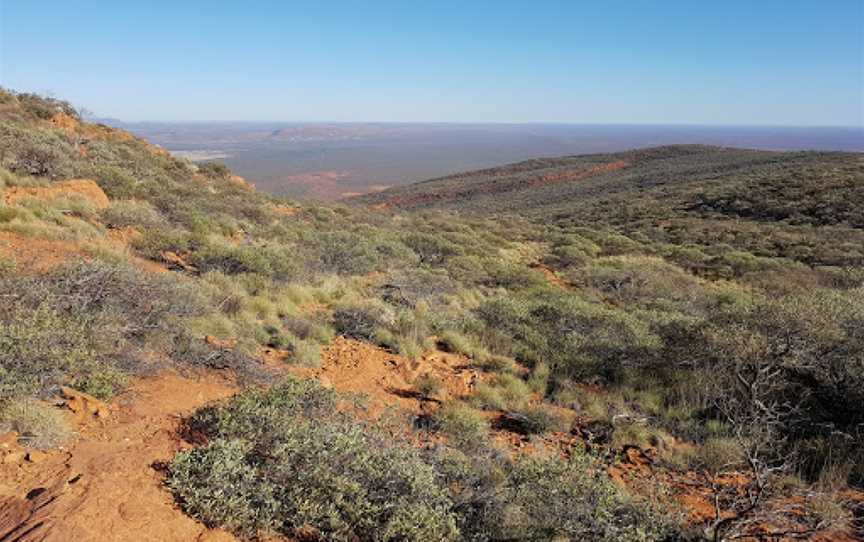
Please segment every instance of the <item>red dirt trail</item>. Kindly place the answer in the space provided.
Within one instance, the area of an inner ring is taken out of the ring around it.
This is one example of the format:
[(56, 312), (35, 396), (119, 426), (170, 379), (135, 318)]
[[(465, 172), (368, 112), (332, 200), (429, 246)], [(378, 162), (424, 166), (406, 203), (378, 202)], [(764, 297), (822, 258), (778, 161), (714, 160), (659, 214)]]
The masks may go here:
[(209, 529), (182, 513), (163, 486), (158, 466), (189, 445), (180, 439), (178, 430), (182, 417), (203, 405), (232, 395), (236, 390), (235, 386), (215, 376), (205, 375), (187, 378), (170, 372), (154, 377), (141, 379), (112, 401), (107, 419), (93, 419), (81, 427), (76, 440), (65, 449), (53, 450), (42, 456), (35, 454), (36, 461), (13, 461), (0, 465), (0, 539), (4, 542), (128, 541), (155, 540), (166, 542), (223, 542), (236, 539), (224, 531)]

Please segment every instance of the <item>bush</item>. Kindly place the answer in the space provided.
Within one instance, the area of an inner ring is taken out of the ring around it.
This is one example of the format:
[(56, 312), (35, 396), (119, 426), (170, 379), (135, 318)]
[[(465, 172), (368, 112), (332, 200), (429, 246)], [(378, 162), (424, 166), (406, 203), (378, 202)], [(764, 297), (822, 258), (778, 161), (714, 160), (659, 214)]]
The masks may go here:
[(503, 410), (507, 408), (507, 402), (503, 397), (500, 389), (492, 385), (480, 381), (476, 386), (470, 398), (471, 403), (476, 406), (488, 410)]
[(206, 407), (187, 423), (192, 434), (209, 440), (208, 444), (177, 455), (170, 467), (166, 482), (185, 511), (209, 525), (225, 527), (249, 537), (271, 529), (287, 536), (334, 540), (391, 541), (402, 540), (549, 540), (564, 537), (597, 540), (657, 540), (675, 532), (665, 517), (627, 500), (587, 457), (575, 451), (570, 461), (541, 458), (510, 460), (483, 447), (485, 426), (481, 418), (459, 403), (444, 405), (437, 416), (443, 431), (465, 445), (472, 455), (441, 447), (418, 449), (412, 444), (334, 412), (335, 395), (311, 381), (290, 379), (268, 390), (248, 390), (219, 406)]
[(710, 472), (715, 473), (738, 469), (746, 465), (744, 451), (739, 443), (735, 440), (731, 438), (721, 437), (714, 437), (708, 439), (698, 447), (694, 461), (696, 466), (706, 469)]
[[(178, 455), (172, 463), (167, 482), (185, 511), (211, 525), (220, 525), (247, 535), (269, 527), (287, 535), (313, 534), (327, 540), (454, 540), (457, 536), (455, 517), (446, 491), (434, 471), (411, 446), (396, 443), (372, 429), (331, 416), (333, 393), (311, 382), (291, 379), (269, 391), (250, 390), (231, 400), (225, 407), (212, 407), (196, 415), (189, 425), (213, 440), (207, 445)], [(300, 415), (319, 417), (313, 422)]]
[(485, 445), (488, 437), (489, 423), (485, 418), (463, 403), (451, 402), (441, 406), (434, 416), (434, 420), (440, 432), (445, 435), (453, 446), (465, 450), (475, 450)]
[(68, 102), (50, 97), (42, 96), (32, 93), (15, 93), (14, 95), (24, 111), (39, 119), (48, 120), (60, 113), (66, 114), (74, 119), (79, 120), (79, 115), (75, 108)]
[(252, 444), (243, 440), (220, 440), (212, 442), (206, 446), (178, 454), (172, 462), (167, 483), (186, 512), (212, 527), (220, 526), (235, 532), (250, 535), (276, 527), (278, 505), (273, 494), (275, 488), (265, 483), (259, 478), (257, 469), (248, 460)]
[(317, 258), (317, 263), (313, 266), (321, 271), (342, 274), (352, 274), (356, 275), (368, 273), (377, 269), (383, 262), (380, 254), (371, 240), (367, 237), (361, 236), (349, 231), (322, 232), (313, 238), (307, 250), (311, 251), (311, 258)]
[(104, 224), (110, 228), (115, 228), (134, 227), (142, 230), (146, 230), (165, 227), (166, 223), (165, 219), (161, 215), (153, 206), (146, 202), (130, 200), (113, 201), (110, 206), (105, 209), (101, 212), (101, 218)]
[(0, 318), (0, 399), (33, 394), (56, 384), (67, 383), (75, 379), (85, 379), (90, 375), (98, 372), (105, 366), (99, 352), (107, 350), (106, 344), (92, 334), (93, 327), (87, 317), (63, 314), (54, 307), (56, 299), (49, 298), (32, 307), (14, 306), (5, 310)]
[(209, 161), (197, 164), (198, 173), (210, 178), (217, 179), (225, 179), (231, 176), (231, 170), (223, 163), (215, 161)]
[(452, 241), (441, 236), (424, 233), (412, 233), (404, 238), (403, 242), (416, 253), (419, 258), (421, 263), (428, 265), (439, 265), (449, 258), (462, 253), (462, 248)]
[(590, 462), (578, 456), (569, 462), (528, 458), (517, 461), (508, 485), (511, 498), (508, 503), (516, 513), (512, 518), (503, 518), (501, 529), (507, 533), (509, 539), (528, 539), (564, 537), (574, 540), (642, 541), (663, 539), (676, 531), (671, 522), (658, 514), (654, 515), (624, 498), (608, 481), (595, 474), (585, 474)]
[(297, 416), (320, 416), (332, 412), (336, 405), (336, 395), (332, 390), (322, 387), (313, 380), (303, 380), (291, 377), (266, 390), (260, 389), (250, 389), (236, 396), (223, 405), (206, 407), (200, 410), (187, 421), (187, 427), (194, 434), (199, 434), (214, 438), (234, 439), (241, 438), (253, 441), (264, 438), (279, 431), (284, 425), (293, 423)]
[(513, 431), (527, 435), (540, 434), (553, 430), (559, 430), (564, 429), (562, 419), (551, 412), (546, 408), (542, 406), (534, 406), (506, 412), (502, 415), (497, 423), (504, 428)]
[(506, 337), (502, 344), (509, 344), (508, 351), (495, 353), (511, 355), (518, 360), (532, 362), (541, 360), (549, 366), (550, 389), (554, 391), (555, 383), (597, 377), (611, 381), (618, 379), (622, 370), (631, 367), (642, 367), (657, 359), (663, 342), (648, 315), (619, 309), (587, 300), (567, 292), (548, 289), (532, 289), (513, 295), (504, 295), (492, 298), (482, 304), (476, 312), (487, 328), (486, 334)]
[(438, 458), (439, 468), (449, 483), (459, 516), (459, 528), (463, 540), (491, 542), (505, 540), (565, 540), (622, 541), (676, 540), (677, 530), (670, 515), (629, 499), (616, 488), (589, 457), (575, 450), (569, 460), (539, 457), (526, 457), (511, 461), (489, 454), (475, 452), (469, 457), (458, 454), (447, 454)]
[(438, 394), (442, 388), (442, 384), (440, 379), (430, 374), (424, 374), (415, 379), (413, 386), (416, 392), (423, 398), (431, 398)]
[(442, 331), (438, 339), (438, 347), (445, 351), (462, 354), (470, 358), (475, 362), (482, 363), (488, 358), (489, 354), (474, 338), (450, 329)]
[(23, 277), (8, 275), (0, 276), (0, 294), (6, 302), (0, 306), (0, 399), (37, 393), (57, 384), (71, 384), (100, 398), (107, 398), (122, 384), (124, 374), (140, 369), (139, 362), (132, 352), (148, 344), (161, 348), (183, 334), (181, 320), (203, 310), (203, 302), (190, 287), (169, 276), (147, 274), (129, 267), (101, 262), (73, 262), (42, 275)]
[(30, 399), (22, 399), (8, 402), (0, 408), (0, 433), (8, 431), (17, 431), (20, 440), (25, 446), (43, 449), (56, 447), (66, 442), (71, 434), (69, 423), (62, 413), (57, 409), (40, 402)]
[(70, 177), (74, 170), (74, 163), (75, 151), (68, 142), (52, 131), (39, 129), (26, 129), (10, 123), (0, 123), (0, 146), (3, 150), (1, 165), (13, 173), (45, 177), (56, 179)]
[(347, 305), (336, 309), (333, 314), (333, 325), (337, 333), (346, 337), (369, 342), (376, 342), (376, 333), (379, 327), (385, 326), (386, 316), (385, 311), (381, 306), (370, 304)]

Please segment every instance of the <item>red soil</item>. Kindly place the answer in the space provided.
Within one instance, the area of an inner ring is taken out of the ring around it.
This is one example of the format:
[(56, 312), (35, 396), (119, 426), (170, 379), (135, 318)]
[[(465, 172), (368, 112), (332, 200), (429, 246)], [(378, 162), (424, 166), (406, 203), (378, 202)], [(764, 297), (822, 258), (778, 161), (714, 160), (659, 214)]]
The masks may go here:
[(16, 263), (17, 268), (25, 272), (34, 272), (45, 271), (73, 258), (78, 257), (85, 257), (86, 253), (80, 245), (72, 242), (48, 240), (26, 237), (13, 233), (0, 231), (0, 256), (12, 258)]
[(556, 288), (563, 290), (571, 290), (572, 288), (558, 276), (555, 272), (544, 265), (539, 263), (532, 264), (531, 268), (541, 273), (545, 278), (549, 284)]
[[(392, 197), (371, 207), (377, 210), (381, 210), (396, 207), (414, 206), (455, 201), (478, 194), (486, 194), (503, 193), (526, 188), (566, 182), (578, 181), (592, 176), (609, 172), (629, 166), (629, 162), (621, 160), (584, 169), (561, 171), (540, 176), (530, 179), (516, 187), (491, 183), (479, 186), (467, 188), (458, 188), (449, 192), (427, 193)], [(492, 171), (487, 174), (492, 178), (512, 175), (508, 172)]]
[(170, 460), (179, 451), (189, 445), (180, 439), (178, 429), (182, 417), (207, 403), (228, 397), (237, 390), (232, 384), (212, 375), (201, 375), (192, 379), (167, 372), (157, 377), (139, 380), (111, 403), (109, 416), (101, 418), (95, 416), (80, 428), (78, 438), (69, 447), (37, 455), (38, 462), (27, 461), (13, 462), (0, 466), (0, 541), (123, 541), (158, 540), (167, 542), (204, 541), (213, 542), (235, 540), (232, 536), (221, 531), (212, 531), (182, 513), (163, 486), (159, 465)]
[(416, 379), (424, 375), (431, 375), (441, 382), (442, 391), (435, 398), (439, 400), (448, 397), (459, 397), (469, 394), (480, 377), (480, 372), (469, 367), (469, 360), (464, 356), (436, 351), (427, 352), (415, 361), (393, 354), (367, 343), (341, 337), (337, 337), (323, 350), (320, 369), (291, 368), (291, 372), (303, 376), (313, 376), (340, 392), (364, 394), (368, 397), (370, 413), (374, 416), (389, 407), (396, 407), (401, 410), (417, 413), (422, 412), (427, 401), (415, 392), (414, 385)]
[(629, 166), (629, 162), (623, 160), (619, 160), (614, 162), (603, 164), (586, 169), (574, 170), (569, 170), (541, 176), (534, 179), (528, 182), (528, 186), (538, 186), (580, 180), (595, 175), (609, 172)]
[(302, 190), (305, 196), (319, 199), (332, 200), (340, 198), (346, 192), (345, 188), (344, 179), (350, 176), (350, 173), (346, 171), (330, 170), (322, 170), (293, 175), (287, 175), (276, 179), (279, 186), (287, 186), (293, 188), (298, 188)]
[(2, 195), (6, 205), (12, 205), (25, 198), (35, 198), (49, 201), (63, 197), (82, 197), (90, 202), (99, 209), (107, 207), (109, 203), (109, 199), (102, 189), (92, 180), (82, 179), (75, 179), (66, 181), (57, 182), (45, 187), (38, 186), (34, 187), (19, 187), (15, 186), (6, 188)]

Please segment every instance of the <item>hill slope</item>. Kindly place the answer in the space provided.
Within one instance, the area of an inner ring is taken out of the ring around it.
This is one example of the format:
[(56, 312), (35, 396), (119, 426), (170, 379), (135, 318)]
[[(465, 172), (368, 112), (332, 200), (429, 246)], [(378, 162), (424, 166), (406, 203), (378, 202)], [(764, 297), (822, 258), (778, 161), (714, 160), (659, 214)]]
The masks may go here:
[[(82, 122), (71, 105), (55, 100), (0, 90), (0, 481), (0, 538), (15, 540), (100, 539), (106, 521), (115, 540), (162, 537), (147, 517), (180, 526), (188, 536), (231, 538), (203, 527), (219, 526), (237, 535), (330, 540), (622, 540), (733, 539), (750, 534), (849, 540), (861, 526), (864, 405), (864, 270), (860, 258), (861, 165), (853, 155), (759, 153), (690, 147), (535, 161), (411, 187), (413, 195), (441, 193), (402, 201), (419, 212), (356, 206), (303, 204), (262, 195), (218, 163), (194, 165), (117, 129)], [(147, 403), (160, 390), (191, 395), (164, 409)], [(141, 488), (119, 487), (126, 478), (101, 467), (115, 463)], [(238, 388), (237, 396), (203, 406)]]
[(864, 261), (861, 247), (864, 242), (864, 156), (850, 153), (801, 152), (785, 153), (680, 145), (620, 153), (531, 160), (497, 168), (468, 172), (368, 195), (354, 200), (374, 207), (411, 210), (436, 208), (483, 215), (514, 214), (560, 228), (609, 226), (622, 233), (648, 236), (652, 241), (705, 246), (727, 243), (760, 256), (785, 256), (811, 264), (860, 265)]

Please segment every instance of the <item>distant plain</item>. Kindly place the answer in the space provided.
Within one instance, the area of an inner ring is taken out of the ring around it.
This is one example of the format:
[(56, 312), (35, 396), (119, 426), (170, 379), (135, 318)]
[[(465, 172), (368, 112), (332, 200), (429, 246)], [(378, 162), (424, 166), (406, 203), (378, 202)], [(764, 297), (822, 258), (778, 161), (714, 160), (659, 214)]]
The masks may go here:
[(536, 157), (610, 152), (668, 144), (693, 143), (770, 150), (830, 150), (864, 152), (864, 129), (848, 127), (753, 127), (668, 125), (457, 124), (343, 123), (258, 123), (222, 122), (169, 123), (128, 123), (108, 121), (167, 149), (195, 160), (222, 160), (234, 171), (269, 193), (309, 199), (332, 200), (464, 171), (495, 166)]

